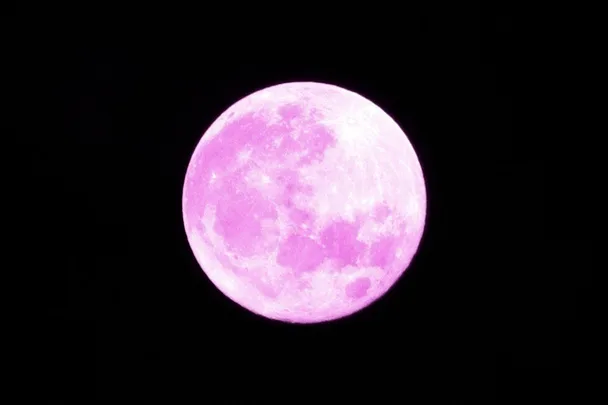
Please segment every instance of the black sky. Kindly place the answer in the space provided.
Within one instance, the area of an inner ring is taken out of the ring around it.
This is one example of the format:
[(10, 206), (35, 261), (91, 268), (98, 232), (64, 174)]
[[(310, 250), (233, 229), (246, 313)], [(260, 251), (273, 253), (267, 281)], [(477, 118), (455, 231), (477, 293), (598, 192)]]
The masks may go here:
[[(29, 106), (21, 118), (20, 166), (27, 177), (19, 189), (27, 208), (41, 214), (32, 220), (31, 229), (43, 229), (47, 239), (24, 263), (45, 262), (39, 312), (43, 314), (41, 346), (43, 373), (58, 377), (41, 390), (48, 398), (80, 397), (84, 399), (189, 398), (216, 404), (221, 399), (266, 403), (297, 403), (307, 398), (319, 403), (341, 397), (340, 403), (404, 402), (418, 398), (467, 399), (466, 403), (516, 399), (531, 386), (552, 389), (570, 357), (563, 348), (572, 343), (572, 329), (582, 324), (575, 309), (581, 292), (557, 277), (546, 277), (548, 265), (559, 272), (557, 263), (547, 261), (543, 195), (543, 165), (536, 138), (520, 136), (514, 120), (522, 95), (516, 91), (522, 63), (514, 46), (510, 15), (505, 9), (480, 7), (418, 8), (414, 12), (382, 11), (350, 24), (344, 16), (336, 27), (326, 18), (301, 17), (290, 23), (233, 22), (207, 12), (170, 18), (157, 9), (154, 18), (124, 17), (111, 24), (90, 10), (66, 25), (45, 22), (41, 11), (32, 30), (15, 36), (12, 44), (24, 63), (15, 77), (26, 77), (15, 103)], [(333, 323), (310, 326), (285, 325), (255, 316), (221, 295), (201, 271), (187, 243), (181, 219), (181, 191), (188, 161), (201, 135), (222, 111), (254, 90), (288, 81), (315, 81), (335, 84), (366, 96), (390, 114), (407, 133), (421, 160), (428, 187), (427, 227), (419, 251), (410, 269), (386, 296), (358, 314)]]

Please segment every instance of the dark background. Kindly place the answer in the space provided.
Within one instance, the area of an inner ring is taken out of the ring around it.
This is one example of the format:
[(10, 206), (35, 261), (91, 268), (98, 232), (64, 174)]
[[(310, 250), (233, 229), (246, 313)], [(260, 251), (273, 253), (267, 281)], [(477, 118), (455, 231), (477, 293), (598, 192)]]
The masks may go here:
[[(464, 399), (468, 402), (514, 401), (531, 390), (541, 396), (566, 388), (571, 365), (579, 360), (577, 335), (587, 324), (579, 309), (584, 301), (584, 279), (564, 277), (574, 255), (585, 261), (585, 244), (574, 241), (555, 258), (547, 252), (558, 243), (545, 230), (544, 177), (538, 137), (515, 126), (516, 107), (526, 95), (518, 89), (525, 63), (515, 48), (509, 10), (477, 7), (369, 11), (331, 23), (332, 16), (314, 16), (298, 9), (295, 21), (269, 20), (255, 23), (254, 10), (240, 9), (238, 23), (210, 12), (134, 14), (108, 13), (110, 20), (96, 10), (44, 10), (17, 17), (12, 43), (16, 62), (14, 106), (20, 107), (19, 163), (21, 207), (32, 213), (19, 236), (25, 240), (41, 228), (46, 240), (35, 252), (22, 254), (23, 268), (43, 263), (44, 273), (38, 276), (37, 313), (43, 315), (37, 341), (43, 396), (51, 400), (77, 396), (88, 401), (140, 398), (193, 398), (210, 403), (239, 399), (264, 403), (389, 401), (402, 403), (416, 398)], [(408, 135), (421, 160), (428, 187), (427, 227), (419, 251), (409, 270), (382, 299), (355, 315), (329, 324), (294, 326), (265, 320), (239, 307), (217, 291), (198, 266), (186, 240), (181, 218), (181, 192), (188, 160), (201, 136), (217, 116), (237, 100), (261, 88), (287, 81), (315, 81), (335, 84), (366, 96), (390, 114)], [(75, 13), (78, 18), (48, 19), (45, 14)]]

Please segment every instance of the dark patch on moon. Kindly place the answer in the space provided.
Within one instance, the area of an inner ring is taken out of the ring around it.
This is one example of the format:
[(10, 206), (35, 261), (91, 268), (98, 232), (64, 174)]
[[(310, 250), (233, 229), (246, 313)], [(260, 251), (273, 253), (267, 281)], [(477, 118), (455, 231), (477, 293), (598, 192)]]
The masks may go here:
[(371, 280), (367, 277), (360, 277), (350, 283), (346, 286), (345, 291), (346, 295), (350, 298), (357, 299), (364, 297), (367, 293), (367, 292), (371, 285)]

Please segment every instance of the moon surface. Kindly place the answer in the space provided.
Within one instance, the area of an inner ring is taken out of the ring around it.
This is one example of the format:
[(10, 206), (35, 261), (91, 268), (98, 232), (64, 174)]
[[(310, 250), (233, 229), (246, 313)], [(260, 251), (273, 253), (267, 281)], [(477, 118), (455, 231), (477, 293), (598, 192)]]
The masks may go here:
[(267, 318), (294, 323), (313, 323), (334, 320), (357, 312), (383, 295), (408, 267), (420, 243), (426, 215), (426, 193), (422, 170), (414, 149), (405, 134), (391, 117), (369, 100), (355, 93), (333, 85), (309, 82), (295, 82), (276, 85), (256, 92), (231, 105), (206, 131), (195, 150), (188, 167), (183, 192), (183, 219), (188, 240), (198, 262), (214, 285), (226, 296), (246, 309)]

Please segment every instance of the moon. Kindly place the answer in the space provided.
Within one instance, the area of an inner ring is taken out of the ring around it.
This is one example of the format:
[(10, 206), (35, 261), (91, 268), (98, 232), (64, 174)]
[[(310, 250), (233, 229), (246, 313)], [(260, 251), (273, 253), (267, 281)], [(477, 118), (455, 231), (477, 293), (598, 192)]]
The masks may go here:
[(407, 136), (390, 116), (371, 101), (353, 92), (333, 85), (310, 82), (292, 82), (265, 88), (238, 101), (218, 117), (204, 134), (193, 152), (185, 178), (182, 202), (184, 226), (190, 246), (199, 264), (214, 285), (228, 298), (252, 312), (270, 319), (292, 323), (314, 323), (330, 321), (358, 312), (382, 296), (407, 269), (420, 244), (426, 216), (426, 192), (421, 165)]

